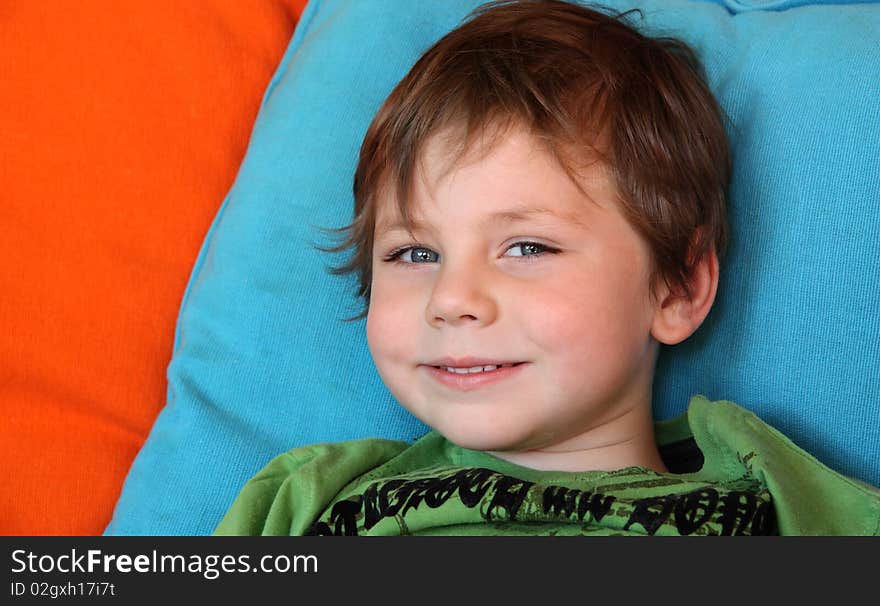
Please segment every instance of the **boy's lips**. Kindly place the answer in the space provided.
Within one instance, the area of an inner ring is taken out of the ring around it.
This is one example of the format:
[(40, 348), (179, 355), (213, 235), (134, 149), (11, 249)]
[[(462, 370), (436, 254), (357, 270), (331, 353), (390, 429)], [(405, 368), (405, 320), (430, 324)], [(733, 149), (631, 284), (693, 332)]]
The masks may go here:
[(511, 360), (505, 360), (498, 358), (491, 358), (473, 357), (472, 356), (459, 358), (447, 357), (424, 363), (424, 365), (443, 368), (443, 367), (462, 368), (472, 368), (478, 366), (491, 366), (514, 365), (523, 363), (523, 361)]
[(518, 375), (527, 362), (485, 358), (467, 357), (465, 358), (443, 358), (421, 365), (430, 377), (447, 387), (460, 391), (468, 391), (480, 388)]

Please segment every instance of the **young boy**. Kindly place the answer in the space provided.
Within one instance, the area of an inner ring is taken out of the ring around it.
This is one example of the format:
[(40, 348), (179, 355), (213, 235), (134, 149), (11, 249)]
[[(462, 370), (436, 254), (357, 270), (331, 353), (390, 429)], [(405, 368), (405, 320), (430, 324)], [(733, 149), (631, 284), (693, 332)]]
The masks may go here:
[(386, 100), (366, 134), (354, 182), (355, 217), (341, 250), (354, 248), (352, 262), (339, 271), (358, 273), (366, 310), (368, 343), (380, 376), (398, 401), (435, 430), (412, 444), (376, 439), (298, 448), (276, 458), (246, 485), (215, 532), (219, 534), (793, 534), (876, 534), (880, 523), (880, 491), (831, 471), (749, 413), (730, 403), (694, 398), (686, 416), (658, 426), (671, 444), (658, 448), (651, 410), (652, 383), (659, 345), (680, 343), (700, 326), (713, 304), (726, 237), (725, 194), (729, 171), (728, 147), (721, 114), (688, 48), (678, 40), (646, 38), (619, 18), (560, 1), (524, 1), (487, 4), (428, 51)]

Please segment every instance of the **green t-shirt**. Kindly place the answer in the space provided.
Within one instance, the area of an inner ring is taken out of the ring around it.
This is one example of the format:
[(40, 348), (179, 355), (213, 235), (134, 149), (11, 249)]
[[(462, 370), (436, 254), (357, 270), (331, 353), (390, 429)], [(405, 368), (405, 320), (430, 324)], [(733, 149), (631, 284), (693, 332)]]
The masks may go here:
[(518, 466), (483, 452), (459, 448), (434, 431), (413, 443), (376, 439), (320, 444), (294, 449), (277, 457), (245, 485), (217, 528), (216, 535), (327, 535), (619, 535), (736, 535), (759, 534), (834, 535), (880, 535), (880, 489), (846, 477), (826, 467), (754, 415), (730, 402), (713, 402), (696, 395), (684, 415), (657, 423), (657, 436), (664, 458), (690, 449), (700, 458), (692, 471), (661, 473), (636, 466), (613, 471), (549, 472)]

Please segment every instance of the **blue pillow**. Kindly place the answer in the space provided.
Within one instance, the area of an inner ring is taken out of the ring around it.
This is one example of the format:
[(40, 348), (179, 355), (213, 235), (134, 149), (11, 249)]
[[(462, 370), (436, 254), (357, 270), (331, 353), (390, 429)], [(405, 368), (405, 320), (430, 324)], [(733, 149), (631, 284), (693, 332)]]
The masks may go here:
[[(246, 481), (277, 453), (302, 444), (375, 436), (412, 440), (427, 429), (397, 404), (380, 381), (366, 347), (363, 322), (342, 322), (359, 311), (354, 276), (334, 277), (326, 269), (345, 260), (314, 250), (330, 242), (318, 228), (345, 226), (352, 217), (352, 177), (362, 137), (377, 107), (423, 51), (465, 17), (479, 0), (452, 0), (430, 3), (311, 0), (265, 97), (244, 163), (203, 244), (182, 303), (168, 378), (167, 402), (128, 475), (107, 534), (208, 534)], [(880, 187), (880, 6), (861, 4), (825, 6), (791, 2), (698, 2), (682, 0), (607, 1), (607, 7), (645, 9), (641, 25), (647, 33), (676, 35), (689, 42), (703, 59), (711, 86), (729, 116), (735, 168), (730, 194), (732, 240), (717, 303), (703, 327), (683, 345), (663, 350), (657, 371), (655, 402), (657, 419), (682, 413), (692, 393), (735, 401), (749, 408), (835, 470), (880, 485)]]

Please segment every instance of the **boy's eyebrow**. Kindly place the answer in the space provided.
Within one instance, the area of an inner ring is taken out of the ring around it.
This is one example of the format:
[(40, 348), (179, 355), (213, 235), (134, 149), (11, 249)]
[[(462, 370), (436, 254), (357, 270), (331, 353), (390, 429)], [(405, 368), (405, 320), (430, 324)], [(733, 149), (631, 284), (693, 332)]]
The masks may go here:
[[(562, 222), (584, 227), (584, 222), (576, 213), (572, 212), (565, 213), (546, 208), (526, 207), (513, 208), (489, 214), (480, 222), (480, 228), (487, 228), (491, 223), (498, 222), (510, 223), (526, 221), (535, 216), (549, 216)], [(376, 225), (376, 234), (378, 235), (393, 231), (406, 231), (406, 227), (400, 219), (393, 222), (383, 222)], [(423, 229), (425, 225), (415, 218), (411, 218), (410, 223), (413, 230)]]

